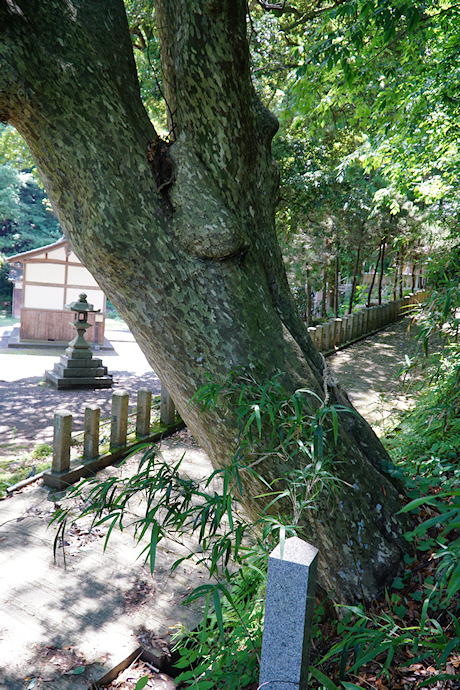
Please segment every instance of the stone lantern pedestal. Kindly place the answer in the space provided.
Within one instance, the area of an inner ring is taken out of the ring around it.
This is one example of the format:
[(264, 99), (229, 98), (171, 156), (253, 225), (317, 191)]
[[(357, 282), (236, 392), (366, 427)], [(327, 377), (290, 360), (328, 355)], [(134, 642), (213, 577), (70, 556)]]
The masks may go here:
[(59, 389), (84, 387), (89, 388), (108, 388), (112, 386), (112, 376), (107, 373), (107, 369), (102, 363), (102, 359), (94, 358), (89, 344), (84, 337), (86, 330), (93, 326), (87, 322), (87, 313), (94, 310), (86, 301), (86, 295), (82, 293), (79, 301), (67, 307), (75, 312), (75, 321), (71, 323), (78, 332), (66, 350), (66, 355), (60, 356), (60, 363), (54, 364), (54, 370), (46, 372), (45, 379)]

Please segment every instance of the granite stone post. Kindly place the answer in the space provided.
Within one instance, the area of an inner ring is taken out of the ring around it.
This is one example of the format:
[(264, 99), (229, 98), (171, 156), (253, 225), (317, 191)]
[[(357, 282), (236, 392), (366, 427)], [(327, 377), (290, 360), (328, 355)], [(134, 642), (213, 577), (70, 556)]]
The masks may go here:
[(160, 420), (161, 424), (168, 426), (175, 423), (175, 405), (168, 392), (166, 388), (163, 385), (161, 389), (160, 404)]
[(308, 330), (307, 328), (310, 337), (314, 345), (316, 346), (316, 328), (314, 327), (308, 327)]
[(70, 451), (71, 441), (72, 419), (72, 414), (66, 410), (56, 411), (54, 417), (53, 453), (52, 468), (52, 473), (59, 473), (67, 471), (70, 466)]
[(126, 443), (127, 435), (127, 430), (129, 403), (129, 394), (124, 389), (113, 393), (112, 399), (111, 424), (110, 447), (121, 447)]
[(140, 438), (148, 436), (150, 433), (151, 405), (152, 397), (152, 392), (148, 389), (142, 388), (138, 390), (137, 399), (136, 426), (136, 436)]
[(99, 437), (100, 415), (100, 408), (95, 405), (89, 405), (85, 408), (84, 425), (84, 446), (83, 457), (86, 459), (93, 459), (98, 457), (99, 453)]
[(316, 585), (318, 549), (297, 537), (291, 537), (285, 540), (282, 554), (280, 544), (269, 555), (265, 612), (259, 683), (259, 687), (265, 690), (307, 690), (312, 618)]

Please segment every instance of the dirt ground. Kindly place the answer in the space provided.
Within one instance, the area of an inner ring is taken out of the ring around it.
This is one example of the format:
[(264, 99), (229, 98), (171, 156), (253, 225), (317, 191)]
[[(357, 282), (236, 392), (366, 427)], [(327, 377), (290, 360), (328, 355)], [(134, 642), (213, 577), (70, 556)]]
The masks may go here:
[(415, 372), (404, 374), (403, 369), (407, 365), (406, 358), (412, 359), (418, 347), (415, 337), (417, 330), (409, 317), (389, 326), (385, 329), (338, 352), (327, 359), (328, 365), (332, 367), (356, 408), (373, 427), (375, 432), (381, 436), (394, 413), (408, 408), (413, 400), (410, 394), (411, 386), (417, 381)]
[(7, 348), (8, 338), (0, 336), (0, 459), (17, 457), (29, 452), (40, 443), (52, 443), (54, 412), (59, 409), (65, 409), (73, 413), (73, 432), (83, 430), (85, 404), (97, 404), (101, 409), (101, 419), (110, 416), (111, 398), (114, 390), (125, 389), (130, 395), (130, 409), (135, 406), (137, 390), (146, 386), (156, 395), (160, 394), (161, 383), (128, 330), (120, 326), (120, 330), (109, 331), (107, 335), (114, 349), (101, 351), (95, 355), (101, 358), (114, 378), (112, 389), (95, 389), (56, 390), (44, 380), (46, 370), (51, 369), (64, 351), (48, 350), (37, 348), (28, 350)]

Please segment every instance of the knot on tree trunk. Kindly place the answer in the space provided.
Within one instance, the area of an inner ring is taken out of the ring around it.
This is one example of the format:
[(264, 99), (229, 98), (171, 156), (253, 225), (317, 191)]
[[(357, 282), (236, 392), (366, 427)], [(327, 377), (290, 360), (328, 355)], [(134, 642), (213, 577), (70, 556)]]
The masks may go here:
[(181, 246), (189, 253), (204, 259), (219, 261), (242, 256), (247, 252), (250, 244), (240, 219), (235, 216), (225, 203), (211, 174), (194, 150), (183, 141), (177, 141), (170, 148), (176, 173), (175, 183), (171, 193), (171, 200), (174, 206), (173, 232)]
[(147, 157), (152, 169), (158, 191), (164, 190), (172, 183), (174, 178), (173, 171), (173, 163), (169, 152), (169, 148), (167, 143), (159, 137), (155, 140), (149, 141), (147, 145)]

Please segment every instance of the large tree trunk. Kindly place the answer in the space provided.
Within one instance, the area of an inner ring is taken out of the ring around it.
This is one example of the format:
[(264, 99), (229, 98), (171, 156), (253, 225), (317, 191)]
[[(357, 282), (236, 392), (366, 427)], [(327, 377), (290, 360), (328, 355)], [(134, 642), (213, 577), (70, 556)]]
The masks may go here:
[[(236, 443), (237, 416), (217, 408), (202, 412), (188, 402), (201, 385), (239, 367), (257, 372), (263, 381), (279, 373), (287, 393), (301, 387), (324, 397), (323, 362), (313, 346), (291, 298), (274, 229), (274, 212), (279, 177), (269, 147), (277, 126), (275, 118), (258, 102), (250, 81), (244, 0), (220, 0), (204, 3), (181, 0), (157, 0), (157, 13), (167, 98), (177, 141), (169, 147), (159, 139), (142, 106), (122, 0), (72, 0), (0, 0), (0, 118), (11, 122), (27, 140), (64, 231), (75, 250), (128, 323), (151, 364), (169, 390), (183, 418), (217, 467), (227, 463)], [(388, 456), (366, 422), (356, 414), (343, 414), (334, 470), (345, 482), (333, 503), (322, 497), (318, 513), (306, 516), (306, 535), (321, 550), (320, 582), (341, 602), (374, 597), (395, 571), (402, 551), (399, 493), (381, 469)], [(247, 510), (254, 515), (261, 510), (260, 487), (248, 480), (244, 491)], [(287, 469), (269, 460), (259, 469), (270, 482)], [(349, 406), (345, 395), (334, 385), (328, 387), (331, 398)]]

